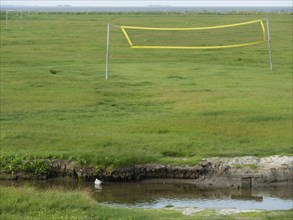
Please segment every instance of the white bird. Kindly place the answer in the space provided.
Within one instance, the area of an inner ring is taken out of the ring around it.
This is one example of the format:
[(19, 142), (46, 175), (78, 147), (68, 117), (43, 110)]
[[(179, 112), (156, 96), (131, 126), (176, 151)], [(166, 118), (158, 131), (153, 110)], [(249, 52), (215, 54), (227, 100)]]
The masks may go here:
[(95, 185), (101, 185), (102, 181), (98, 179), (95, 180)]

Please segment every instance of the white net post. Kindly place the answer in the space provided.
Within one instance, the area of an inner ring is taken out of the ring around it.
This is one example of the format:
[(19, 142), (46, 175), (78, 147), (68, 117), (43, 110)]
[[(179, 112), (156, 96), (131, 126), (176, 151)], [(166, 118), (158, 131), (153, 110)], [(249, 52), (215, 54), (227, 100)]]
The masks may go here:
[(271, 71), (273, 69), (272, 54), (271, 40), (270, 33), (270, 29), (269, 20), (268, 18), (264, 19), (266, 20), (267, 28), (267, 37), (269, 52), (270, 63), (270, 67)]
[(106, 51), (106, 75), (105, 77), (107, 81), (108, 79), (108, 75), (109, 59), (109, 54), (110, 38), (110, 24), (108, 24), (107, 27), (107, 36)]

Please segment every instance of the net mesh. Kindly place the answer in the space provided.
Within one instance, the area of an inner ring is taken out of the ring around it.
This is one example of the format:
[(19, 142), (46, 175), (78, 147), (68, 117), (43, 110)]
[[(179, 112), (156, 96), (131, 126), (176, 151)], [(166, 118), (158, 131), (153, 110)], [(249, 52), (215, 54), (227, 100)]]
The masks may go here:
[(261, 20), (254, 21), (236, 24), (209, 27), (191, 28), (149, 28), (143, 27), (121, 26), (121, 28), (130, 46), (134, 48), (191, 48), (203, 48), (201, 49), (245, 46), (260, 43), (265, 41), (265, 31), (264, 26)]

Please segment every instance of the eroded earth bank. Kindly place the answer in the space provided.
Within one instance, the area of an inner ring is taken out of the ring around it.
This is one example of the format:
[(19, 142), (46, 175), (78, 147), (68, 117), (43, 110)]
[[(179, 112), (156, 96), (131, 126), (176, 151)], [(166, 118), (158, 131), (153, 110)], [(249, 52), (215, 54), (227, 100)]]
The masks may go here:
[(13, 180), (20, 179), (44, 179), (69, 176), (86, 180), (91, 181), (98, 178), (104, 181), (115, 181), (119, 182), (132, 181), (137, 181), (149, 179), (163, 179), (167, 181), (182, 181), (200, 186), (217, 187), (228, 187), (249, 188), (256, 187), (268, 184), (292, 184), (293, 156), (273, 156), (262, 158), (250, 156), (245, 157), (225, 158), (210, 158), (204, 159), (195, 166), (177, 166), (154, 164), (135, 165), (130, 167), (110, 168), (96, 168), (86, 165), (80, 165), (76, 162), (56, 159), (52, 160), (41, 160), (47, 166), (43, 173), (38, 173), (33, 170), (16, 170), (9, 172), (6, 170), (1, 170), (1, 179), (9, 179)]

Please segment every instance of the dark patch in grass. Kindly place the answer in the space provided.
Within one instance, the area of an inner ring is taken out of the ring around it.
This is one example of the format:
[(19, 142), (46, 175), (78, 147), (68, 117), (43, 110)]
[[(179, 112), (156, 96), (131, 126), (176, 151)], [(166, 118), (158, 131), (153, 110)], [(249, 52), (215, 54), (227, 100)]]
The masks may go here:
[(240, 86), (238, 85), (227, 85), (224, 87), (229, 88), (238, 88)]
[(198, 92), (198, 90), (194, 89), (189, 89), (187, 90), (182, 90), (183, 93), (187, 93)]
[(172, 76), (168, 76), (168, 79), (172, 79), (177, 80), (186, 79), (186, 77), (174, 75), (170, 75)]
[(247, 118), (246, 121), (249, 122), (271, 122), (284, 120), (285, 118), (281, 116), (269, 115), (258, 115), (260, 116), (255, 116)]
[(197, 86), (199, 84), (193, 82), (184, 84), (182, 85), (191, 86)]
[(186, 156), (181, 152), (180, 152), (172, 150), (166, 150), (162, 152), (162, 155), (166, 157), (181, 157)]
[(189, 70), (194, 71), (199, 71), (200, 70), (201, 72), (202, 68), (198, 67), (191, 67), (193, 68), (189, 68)]
[(209, 89), (201, 89), (197, 91), (201, 92), (213, 92), (213, 90)]
[(119, 82), (115, 83), (117, 87), (123, 88), (132, 87), (137, 87), (146, 86), (153, 85), (153, 83), (151, 82), (145, 81), (141, 81), (143, 82), (137, 82), (133, 83), (129, 82)]
[(216, 111), (207, 111), (199, 113), (199, 115), (206, 116), (217, 116), (224, 115), (228, 113), (227, 111), (223, 111), (220, 110)]
[(165, 134), (170, 133), (170, 131), (166, 129), (160, 129), (160, 131), (159, 129), (157, 133), (160, 134)]
[(55, 69), (51, 69), (48, 71), (52, 74), (57, 74), (58, 71), (54, 70)]
[[(140, 100), (130, 100), (126, 98), (119, 101), (116, 101), (110, 98), (111, 99), (104, 99), (97, 102), (97, 108), (101, 110), (107, 110), (112, 113), (127, 114), (132, 113), (136, 113), (148, 111), (154, 111), (159, 112), (162, 105), (167, 105), (168, 103), (169, 102), (164, 103), (148, 101)], [(168, 106), (163, 110), (165, 111), (167, 107)]]

